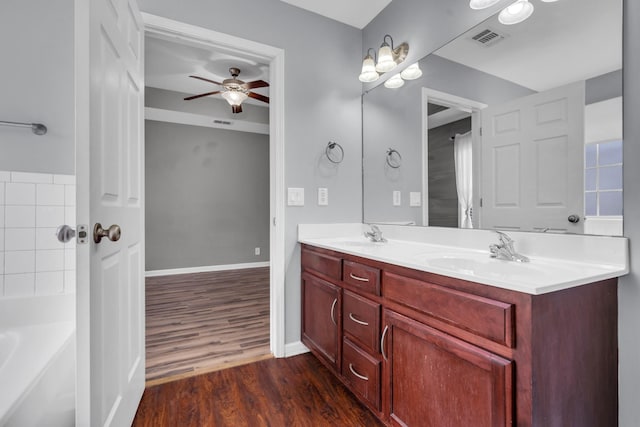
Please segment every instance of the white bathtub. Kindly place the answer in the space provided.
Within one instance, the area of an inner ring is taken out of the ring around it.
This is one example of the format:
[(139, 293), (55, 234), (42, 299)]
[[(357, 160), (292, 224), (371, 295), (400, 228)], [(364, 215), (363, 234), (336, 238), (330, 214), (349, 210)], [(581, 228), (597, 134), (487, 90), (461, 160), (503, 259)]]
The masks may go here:
[[(73, 320), (73, 306), (69, 307), (68, 298), (57, 298), (41, 297), (32, 301), (24, 301), (13, 299), (0, 301), (0, 427), (28, 427), (33, 426), (66, 427), (74, 425), (75, 415), (75, 324)], [(60, 303), (55, 308), (51, 308), (50, 303)], [(72, 310), (69, 317), (68, 309)]]

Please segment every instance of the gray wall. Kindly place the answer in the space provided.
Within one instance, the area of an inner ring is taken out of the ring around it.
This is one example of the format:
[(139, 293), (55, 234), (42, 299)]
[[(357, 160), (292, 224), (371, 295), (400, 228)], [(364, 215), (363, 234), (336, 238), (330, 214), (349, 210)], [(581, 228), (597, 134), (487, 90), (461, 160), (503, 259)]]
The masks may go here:
[[(305, 11), (277, 0), (186, 0), (178, 2), (171, 0), (138, 0), (142, 11), (284, 49), (285, 53), (285, 186), (306, 188), (306, 203), (304, 207), (288, 207), (285, 212), (285, 257), (286, 261), (285, 296), (286, 343), (294, 343), (300, 340), (300, 259), (297, 241), (297, 223), (359, 222), (361, 218), (361, 85), (357, 78), (360, 71), (362, 43), (360, 30)], [(338, 167), (327, 167), (322, 155), (329, 140), (338, 141), (345, 149), (345, 160)], [(327, 187), (329, 191), (329, 206), (319, 207), (315, 202), (316, 187)]]
[(44, 123), (48, 128), (48, 134), (41, 136), (34, 135), (29, 129), (0, 127), (0, 170), (73, 174), (75, 170), (74, 113), (73, 0), (50, 1), (46, 0), (2, 0), (0, 16), (0, 51), (4, 60), (0, 69), (0, 120), (4, 121)]
[(640, 187), (640, 169), (636, 166), (640, 158), (640, 121), (637, 117), (640, 113), (640, 41), (640, 3), (635, 0), (624, 0), (623, 37), (623, 55), (624, 67), (623, 71), (624, 147), (624, 235), (631, 240), (631, 273), (619, 280), (619, 377), (620, 383), (619, 390), (620, 426), (640, 426), (640, 406), (637, 401), (640, 394), (640, 341), (639, 337), (640, 323)]
[[(152, 121), (147, 120), (145, 125), (146, 237), (146, 270), (156, 270), (269, 261), (269, 139), (267, 135)], [(257, 256), (253, 252), (256, 247), (261, 248), (261, 254)]]

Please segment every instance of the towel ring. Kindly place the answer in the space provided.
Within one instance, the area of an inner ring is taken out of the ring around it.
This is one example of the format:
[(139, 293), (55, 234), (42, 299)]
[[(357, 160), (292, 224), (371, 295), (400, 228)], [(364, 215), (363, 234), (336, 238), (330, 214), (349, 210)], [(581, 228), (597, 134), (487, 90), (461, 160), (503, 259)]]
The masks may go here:
[(390, 148), (389, 148), (387, 152), (386, 162), (390, 167), (395, 169), (400, 167), (402, 163), (402, 158), (400, 154), (397, 150)]
[(330, 162), (335, 164), (339, 164), (343, 161), (344, 157), (344, 151), (340, 144), (332, 141), (329, 141), (325, 150), (325, 154)]

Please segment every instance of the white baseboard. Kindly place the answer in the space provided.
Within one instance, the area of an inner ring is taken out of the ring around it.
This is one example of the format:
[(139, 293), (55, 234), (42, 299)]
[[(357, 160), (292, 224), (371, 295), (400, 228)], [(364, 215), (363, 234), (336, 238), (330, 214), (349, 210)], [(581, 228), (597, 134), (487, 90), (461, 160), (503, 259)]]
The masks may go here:
[(290, 357), (309, 352), (309, 349), (300, 341), (292, 343), (289, 343), (285, 345), (285, 357)]
[(219, 265), (182, 268), (145, 271), (145, 277), (153, 277), (184, 274), (219, 271), (232, 270), (267, 267), (270, 267), (270, 261), (264, 262), (247, 263), (237, 264)]

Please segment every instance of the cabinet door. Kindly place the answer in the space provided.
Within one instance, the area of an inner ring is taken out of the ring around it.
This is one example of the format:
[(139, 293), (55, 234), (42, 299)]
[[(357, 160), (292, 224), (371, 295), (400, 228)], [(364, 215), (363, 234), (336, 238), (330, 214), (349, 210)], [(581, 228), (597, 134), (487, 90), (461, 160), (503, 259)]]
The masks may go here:
[(329, 282), (305, 273), (302, 277), (302, 297), (303, 301), (302, 326), (302, 342), (337, 370), (340, 371), (341, 313), (342, 307), (341, 288)]
[(384, 407), (392, 425), (403, 426), (448, 427), (489, 426), (494, 427), (511, 425), (514, 396), (512, 373), (514, 363), (496, 355), (392, 311), (384, 310), (383, 319), (383, 345)]

